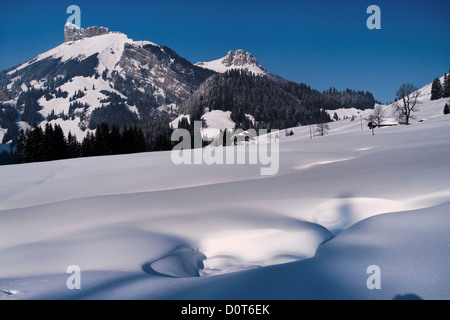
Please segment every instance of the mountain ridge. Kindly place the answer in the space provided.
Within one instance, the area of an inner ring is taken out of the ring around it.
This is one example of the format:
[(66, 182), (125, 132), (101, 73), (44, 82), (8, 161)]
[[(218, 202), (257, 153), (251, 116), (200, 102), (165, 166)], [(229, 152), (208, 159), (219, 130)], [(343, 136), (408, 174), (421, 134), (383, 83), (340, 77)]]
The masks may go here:
[[(4, 105), (10, 105), (17, 110), (17, 128), (11, 131), (13, 138), (22, 129), (26, 130), (38, 124), (43, 126), (48, 122), (61, 123), (66, 134), (70, 131), (82, 140), (90, 129), (94, 129), (98, 121), (91, 120), (93, 114), (99, 119), (111, 119), (124, 125), (123, 117), (111, 115), (108, 106), (113, 106), (134, 123), (155, 118), (162, 114), (169, 114), (176, 112), (177, 106), (193, 92), (209, 77), (216, 72), (195, 66), (168, 47), (158, 45), (149, 41), (134, 41), (124, 34), (102, 27), (79, 28), (68, 23), (64, 26), (65, 42), (58, 46), (16, 67), (0, 72), (0, 98)], [(0, 141), (6, 143), (11, 141)]]
[[(68, 22), (64, 27), (65, 42), (60, 45), (16, 67), (0, 72), (0, 101), (9, 115), (0, 120), (3, 124), (0, 128), (4, 133), (0, 144), (13, 145), (21, 129), (25, 131), (37, 125), (44, 127), (47, 123), (60, 125), (66, 134), (70, 132), (80, 141), (104, 121), (121, 126), (147, 123), (160, 118), (168, 124), (184, 112), (191, 112), (198, 121), (204, 109), (234, 111), (233, 118), (237, 124), (247, 126), (245, 115), (251, 113), (259, 124), (274, 128), (281, 128), (306, 123), (323, 117), (328, 120), (328, 116), (320, 110), (319, 102), (330, 103), (319, 99), (322, 93), (303, 84), (295, 84), (270, 73), (260, 65), (258, 59), (244, 50), (229, 51), (225, 57), (211, 62), (193, 64), (179, 55), (171, 48), (148, 41), (134, 41), (124, 34), (102, 27), (79, 28)], [(373, 98), (370, 93), (363, 105), (355, 104), (352, 95), (365, 95), (351, 91), (347, 100), (353, 103), (352, 107), (370, 108)], [(201, 101), (203, 92), (210, 91), (208, 100)], [(273, 93), (271, 97), (261, 100), (269, 92)], [(269, 86), (270, 90), (264, 90), (263, 85)], [(256, 83), (258, 88), (252, 88), (252, 83)]]
[(112, 33), (112, 32), (109, 28), (92, 26), (93, 27), (89, 27), (86, 29), (80, 28), (77, 26), (68, 22), (65, 26), (64, 30), (65, 42), (75, 41), (83, 39)]

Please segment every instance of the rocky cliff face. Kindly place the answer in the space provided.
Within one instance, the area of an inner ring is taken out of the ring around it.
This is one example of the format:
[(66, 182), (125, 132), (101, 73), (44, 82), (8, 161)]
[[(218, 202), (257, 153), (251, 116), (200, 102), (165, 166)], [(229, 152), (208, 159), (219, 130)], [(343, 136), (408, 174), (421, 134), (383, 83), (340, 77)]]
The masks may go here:
[[(214, 72), (197, 67), (181, 57), (168, 47), (163, 47), (153, 44), (136, 45), (130, 44), (126, 44), (121, 58), (117, 66), (130, 84), (130, 87), (135, 86), (146, 92), (153, 92), (158, 105), (171, 104), (179, 104), (189, 97), (191, 93), (195, 90), (208, 78), (214, 74)], [(124, 94), (128, 96), (127, 92), (123, 91)]]
[(235, 51), (229, 51), (227, 55), (223, 58), (208, 62), (200, 62), (195, 65), (203, 68), (211, 70), (220, 73), (224, 73), (233, 70), (238, 69), (242, 70), (249, 71), (255, 74), (260, 75), (271, 76), (263, 67), (258, 64), (258, 60), (250, 53), (240, 49)]
[(83, 39), (112, 33), (109, 28), (101, 27), (90, 27), (86, 29), (80, 28), (72, 24), (68, 23), (65, 26), (64, 30), (65, 42), (75, 41)]
[(258, 65), (258, 59), (254, 57), (253, 56), (252, 54), (239, 49), (240, 50), (233, 51), (229, 51), (227, 55), (222, 61), (223, 64), (227, 67), (233, 67), (231, 66), (241, 67), (247, 65)]

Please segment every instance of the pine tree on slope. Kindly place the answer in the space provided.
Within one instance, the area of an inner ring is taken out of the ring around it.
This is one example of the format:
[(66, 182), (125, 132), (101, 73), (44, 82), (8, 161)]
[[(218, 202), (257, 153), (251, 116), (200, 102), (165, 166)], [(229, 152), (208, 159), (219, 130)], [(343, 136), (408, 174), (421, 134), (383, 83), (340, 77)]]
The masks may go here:
[(450, 97), (450, 71), (449, 73), (445, 75), (444, 79), (443, 94), (443, 98), (447, 98)]
[(444, 115), (450, 114), (450, 108), (448, 104), (446, 104), (444, 108)]
[(431, 95), (431, 100), (438, 100), (438, 99), (442, 98), (443, 90), (443, 88), (440, 79), (436, 78), (433, 82), (432, 84)]

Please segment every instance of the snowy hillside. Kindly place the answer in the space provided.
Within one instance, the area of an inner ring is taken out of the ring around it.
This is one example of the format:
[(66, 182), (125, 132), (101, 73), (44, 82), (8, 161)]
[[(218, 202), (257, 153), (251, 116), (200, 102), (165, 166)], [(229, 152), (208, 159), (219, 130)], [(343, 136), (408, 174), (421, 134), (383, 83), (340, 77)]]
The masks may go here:
[[(211, 141), (218, 137), (219, 137), (220, 133), (226, 130), (233, 131), (235, 127), (235, 123), (231, 119), (231, 112), (226, 112), (217, 110), (210, 111), (207, 112), (202, 116), (202, 120), (204, 125), (201, 130), (203, 139), (206, 141)], [(185, 118), (190, 122), (190, 116), (182, 114), (169, 124), (170, 127), (174, 129), (178, 129), (179, 121)]]
[[(413, 115), (413, 122), (418, 122), (435, 117), (441, 116), (443, 113), (443, 109), (446, 103), (450, 102), (448, 98), (444, 98), (431, 101), (431, 89), (432, 85), (431, 83), (419, 89), (420, 95), (418, 99), (418, 104)], [(334, 117), (337, 115), (338, 120), (344, 120), (354, 118), (360, 119), (360, 117), (367, 121), (374, 110), (370, 109), (366, 110), (360, 110), (353, 108), (342, 108), (335, 110), (326, 110), (330, 117), (335, 121)], [(392, 104), (387, 106), (376, 104), (375, 107), (380, 106), (383, 111), (382, 117), (383, 119), (383, 123), (393, 124), (399, 122), (395, 113), (395, 103)], [(445, 77), (441, 77), (440, 80), (442, 84)]]
[[(342, 120), (351, 119), (352, 117), (357, 118), (361, 117), (366, 118), (374, 111), (370, 109), (366, 110), (359, 110), (355, 108), (339, 108), (341, 109), (333, 110), (326, 110), (332, 120), (333, 119), (334, 121), (338, 120)], [(337, 114), (337, 119), (335, 119), (335, 118)]]
[[(75, 59), (82, 60), (94, 54), (99, 54), (99, 64), (97, 67), (97, 71), (101, 74), (106, 70), (111, 71), (115, 69), (121, 58), (126, 44), (131, 44), (135, 43), (124, 34), (117, 32), (110, 32), (100, 36), (85, 38), (75, 41), (66, 42), (59, 46), (45, 53), (39, 55), (34, 59), (25, 63), (8, 73), (10, 76), (27, 67), (48, 58), (56, 59), (60, 58), (62, 63)], [(156, 45), (150, 42), (140, 42), (141, 46), (148, 44)]]
[[(274, 176), (260, 176), (260, 165), (173, 165), (170, 152), (93, 158), (0, 167), (0, 299), (365, 299), (392, 299), (398, 295), (413, 294), (425, 299), (449, 299), (450, 209), (450, 141), (448, 137), (450, 117), (442, 115), (443, 101), (430, 102), (425, 99), (416, 117), (425, 120), (411, 125), (376, 129), (375, 136), (365, 127), (363, 132), (358, 121), (343, 120), (331, 123), (328, 135), (310, 140), (310, 127), (293, 128), (294, 136), (280, 135), (280, 171)], [(82, 290), (68, 290), (66, 269), (73, 265), (80, 266), (82, 274)], [(376, 264), (381, 270), (381, 290), (369, 290), (367, 268)]]
[[(431, 83), (419, 89), (420, 95), (418, 99), (418, 104), (416, 108), (417, 112), (413, 116), (413, 121), (417, 122), (439, 116), (443, 114), (443, 110), (446, 103), (450, 102), (450, 98), (444, 98), (432, 101), (431, 98), (431, 89), (432, 85)], [(395, 104), (392, 104), (386, 107), (386, 117), (395, 118)], [(440, 80), (442, 83), (445, 77), (441, 77)]]
[(217, 110), (212, 110), (214, 111), (208, 112), (203, 115), (202, 119), (205, 123), (205, 128), (202, 129), (202, 135), (206, 141), (207, 140), (213, 139), (219, 136), (221, 131), (223, 132), (226, 130), (234, 130), (235, 126), (235, 122), (232, 121), (231, 116), (231, 112), (225, 112)]

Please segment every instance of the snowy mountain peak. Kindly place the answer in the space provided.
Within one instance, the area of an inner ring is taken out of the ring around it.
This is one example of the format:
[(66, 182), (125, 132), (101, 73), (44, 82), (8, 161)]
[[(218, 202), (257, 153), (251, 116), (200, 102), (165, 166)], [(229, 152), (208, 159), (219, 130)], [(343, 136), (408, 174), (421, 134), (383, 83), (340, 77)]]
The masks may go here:
[(76, 25), (69, 22), (67, 22), (65, 26), (65, 28), (72, 29), (82, 29)]
[(80, 40), (85, 38), (89, 38), (93, 37), (112, 33), (110, 29), (103, 27), (95, 27), (97, 26), (90, 27), (86, 29), (80, 28), (79, 27), (75, 25), (70, 23), (66, 23), (64, 30), (65, 42), (68, 42)]
[(250, 53), (244, 51), (244, 50), (240, 49), (235, 51), (229, 51), (227, 55), (222, 61), (223, 64), (228, 67), (234, 66), (237, 67), (241, 67), (247, 65), (258, 65), (258, 60)]
[(263, 67), (258, 64), (258, 59), (253, 56), (252, 54), (241, 49), (234, 51), (229, 51), (227, 55), (220, 59), (208, 62), (200, 62), (196, 64), (196, 66), (222, 73), (226, 72), (233, 69), (243, 69), (254, 73), (258, 75), (266, 75), (267, 71)]

